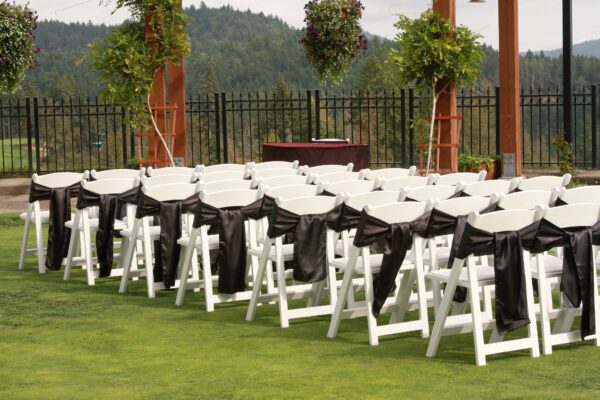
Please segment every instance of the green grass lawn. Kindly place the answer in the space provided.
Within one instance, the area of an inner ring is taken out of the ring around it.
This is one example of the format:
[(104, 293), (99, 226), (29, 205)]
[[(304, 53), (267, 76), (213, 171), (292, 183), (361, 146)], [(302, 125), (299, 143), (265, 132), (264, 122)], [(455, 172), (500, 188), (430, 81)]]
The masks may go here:
[(155, 300), (146, 298), (144, 281), (133, 282), (127, 295), (118, 295), (118, 279), (99, 280), (94, 288), (85, 285), (83, 271), (76, 270), (70, 282), (62, 282), (62, 272), (37, 273), (34, 259), (30, 257), (25, 272), (16, 270), (21, 229), (16, 215), (0, 214), (0, 399), (278, 399), (282, 398), (407, 399), (483, 398), (506, 399), (600, 399), (600, 351), (589, 342), (557, 347), (553, 355), (532, 360), (526, 351), (488, 357), (487, 367), (475, 367), (472, 336), (468, 334), (444, 338), (436, 359), (426, 359), (425, 353), (428, 342), (416, 334), (397, 335), (383, 339), (378, 347), (369, 347), (365, 319), (343, 321), (337, 340), (326, 339), (329, 318), (315, 318), (292, 322), (289, 329), (279, 329), (276, 304), (260, 307), (254, 323), (245, 322), (246, 303), (221, 304), (212, 314), (204, 311), (201, 295), (189, 293), (184, 307), (174, 307), (174, 293), (160, 292)]
[(27, 171), (28, 169), (28, 161), (27, 138), (15, 138), (13, 139), (4, 139), (0, 140), (0, 170), (7, 172), (16, 171), (14, 172)]

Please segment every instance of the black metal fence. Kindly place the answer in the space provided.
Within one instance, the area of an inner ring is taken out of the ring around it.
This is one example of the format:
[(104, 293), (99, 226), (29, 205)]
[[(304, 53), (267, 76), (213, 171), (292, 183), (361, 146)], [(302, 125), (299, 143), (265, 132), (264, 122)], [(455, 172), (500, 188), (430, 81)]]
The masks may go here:
[[(212, 164), (222, 162), (243, 162), (261, 159), (263, 142), (304, 142), (316, 138), (347, 138), (354, 143), (370, 144), (370, 160), (372, 167), (409, 166), (418, 161), (417, 146), (427, 129), (430, 99), (410, 89), (374, 93), (355, 91), (342, 95), (312, 91), (288, 93), (216, 94), (189, 97), (187, 104), (187, 133), (190, 164)], [(33, 172), (44, 173), (73, 170), (120, 168), (130, 165), (136, 157), (137, 151), (133, 134), (127, 125), (123, 107), (100, 102), (96, 99), (26, 99), (0, 100), (0, 129), (1, 153), (0, 176), (25, 175)], [(552, 144), (553, 139), (562, 129), (562, 95), (558, 89), (523, 90), (521, 96), (523, 162), (526, 167), (547, 167), (558, 165), (558, 155)], [(459, 91), (458, 111), (462, 116), (460, 138), (461, 152), (472, 154), (497, 154), (499, 149), (498, 127), (499, 123), (499, 93), (497, 89)], [(598, 168), (598, 122), (600, 118), (598, 85), (575, 91), (573, 102), (575, 111), (573, 143), (577, 167)]]

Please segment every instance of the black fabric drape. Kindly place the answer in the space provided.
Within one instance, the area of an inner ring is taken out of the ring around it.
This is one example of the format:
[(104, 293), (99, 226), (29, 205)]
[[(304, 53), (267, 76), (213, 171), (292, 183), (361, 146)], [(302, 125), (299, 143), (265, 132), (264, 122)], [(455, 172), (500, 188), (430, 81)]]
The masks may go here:
[(77, 204), (77, 209), (81, 210), (88, 207), (96, 206), (99, 208), (98, 227), (95, 237), (96, 243), (96, 252), (100, 269), (99, 277), (109, 277), (111, 272), (113, 261), (113, 238), (115, 234), (114, 225), (119, 207), (118, 194), (106, 194), (100, 195), (91, 191), (82, 188), (79, 193)]
[(78, 182), (66, 187), (54, 188), (50, 188), (32, 181), (30, 186), (29, 201), (31, 203), (35, 201), (49, 200), (49, 222), (47, 248), (45, 264), (48, 269), (55, 270), (59, 270), (63, 260), (67, 256), (70, 234), (70, 229), (65, 227), (65, 222), (69, 221), (71, 216), (71, 198), (77, 196), (79, 192), (81, 184)]
[(159, 239), (155, 245), (155, 253), (154, 278), (156, 282), (163, 282), (167, 289), (174, 285), (176, 278), (180, 252), (180, 247), (176, 242), (182, 235), (181, 222), (181, 216), (187, 212), (193, 212), (199, 200), (198, 194), (194, 194), (186, 199), (177, 201), (166, 201), (160, 202), (140, 192), (138, 196), (138, 201), (136, 211), (136, 218), (141, 218), (151, 216), (157, 217), (158, 222), (160, 226), (160, 235)]
[(359, 223), (361, 218), (362, 212), (353, 208), (349, 206), (345, 203), (342, 203), (341, 206), (338, 219), (335, 225), (334, 230), (339, 233), (340, 232), (349, 230), (357, 227)]
[(523, 242), (530, 240), (536, 231), (540, 221), (538, 221), (518, 231), (492, 233), (475, 228), (467, 223), (455, 254), (456, 258), (465, 259), (471, 255), (479, 256), (494, 255), (495, 285), (495, 296), (496, 324), (498, 332), (502, 334), (526, 325), (530, 323), (527, 312), (526, 293), (522, 256)]
[(269, 228), (267, 234), (271, 239), (293, 232), (294, 255), (294, 263), (293, 276), (296, 281), (313, 283), (327, 278), (326, 236), (327, 228), (335, 229), (340, 213), (341, 205), (335, 207), (327, 213), (322, 214), (298, 215), (275, 205), (269, 219)]
[(582, 306), (581, 331), (581, 339), (596, 332), (595, 324), (594, 295), (594, 281), (595, 267), (593, 261), (593, 245), (600, 245), (600, 222), (591, 227), (578, 227), (563, 229), (542, 218), (535, 234), (528, 241), (524, 242), (524, 246), (533, 253), (538, 254), (559, 247), (564, 247), (563, 266), (560, 288), (563, 294), (563, 302), (566, 307), (575, 308)]
[(354, 241), (354, 246), (361, 247), (369, 246), (378, 242), (384, 242), (383, 255), (382, 263), (379, 275), (374, 281), (374, 294), (373, 313), (377, 318), (387, 297), (395, 283), (395, 279), (400, 269), (408, 251), (412, 247), (414, 234), (425, 235), (427, 231), (428, 221), (432, 212), (426, 213), (411, 222), (394, 224), (390, 224), (369, 215), (363, 210)]
[(219, 209), (203, 202), (199, 202), (195, 209), (194, 228), (198, 228), (204, 225), (210, 226), (213, 232), (219, 234), (219, 251), (216, 262), (218, 266), (218, 289), (220, 293), (231, 294), (246, 290), (246, 263), (247, 257), (246, 236), (244, 222), (249, 218), (256, 219), (260, 217), (263, 201), (260, 199), (244, 207), (235, 207)]

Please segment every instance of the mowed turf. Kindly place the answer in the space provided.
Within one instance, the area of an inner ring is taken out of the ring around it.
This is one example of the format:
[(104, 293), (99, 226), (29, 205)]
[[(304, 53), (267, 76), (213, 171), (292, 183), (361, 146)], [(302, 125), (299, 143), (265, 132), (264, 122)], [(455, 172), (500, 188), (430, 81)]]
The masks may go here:
[(428, 341), (416, 333), (387, 337), (376, 347), (369, 346), (365, 319), (343, 321), (337, 339), (327, 339), (328, 317), (292, 321), (289, 329), (279, 329), (276, 304), (259, 307), (255, 322), (245, 322), (246, 302), (218, 305), (213, 313), (203, 311), (203, 299), (199, 294), (189, 293), (183, 307), (174, 307), (174, 292), (160, 292), (154, 300), (146, 297), (144, 281), (130, 283), (128, 294), (118, 295), (118, 279), (99, 279), (95, 287), (87, 287), (81, 269), (75, 270), (71, 281), (63, 283), (62, 272), (37, 273), (34, 258), (29, 258), (25, 272), (16, 270), (22, 229), (16, 215), (0, 215), (0, 399), (330, 399), (447, 399), (487, 398), (494, 399), (600, 399), (600, 350), (590, 342), (556, 347), (553, 355), (532, 359), (526, 351), (489, 357), (486, 367), (475, 367), (472, 336), (468, 334), (444, 338), (436, 359), (424, 357)]

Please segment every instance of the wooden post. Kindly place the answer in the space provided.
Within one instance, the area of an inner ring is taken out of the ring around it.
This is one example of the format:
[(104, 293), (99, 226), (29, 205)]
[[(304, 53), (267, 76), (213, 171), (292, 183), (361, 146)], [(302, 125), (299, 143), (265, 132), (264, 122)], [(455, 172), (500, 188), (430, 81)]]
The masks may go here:
[[(439, 98), (437, 105), (437, 115), (448, 116), (456, 116), (457, 110), (457, 93), (455, 85), (451, 85), (444, 89)], [(445, 144), (458, 143), (458, 125), (455, 120), (450, 119), (438, 122), (440, 125), (440, 144)], [(450, 20), (452, 24), (456, 24), (456, 11), (455, 0), (433, 0), (433, 11)], [(439, 164), (435, 169), (441, 171), (451, 172), (457, 166), (456, 152), (451, 150), (451, 147), (446, 147), (441, 151)], [(442, 81), (438, 83), (438, 90), (441, 90), (447, 83)]]
[(499, 62), (500, 92), (500, 128), (502, 163), (502, 176), (507, 178), (521, 175), (522, 158), (521, 147), (520, 85), (519, 62), (518, 17), (518, 0), (506, 0), (498, 3), (499, 17), (499, 51), (500, 55)]

